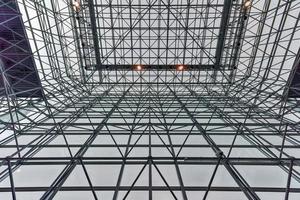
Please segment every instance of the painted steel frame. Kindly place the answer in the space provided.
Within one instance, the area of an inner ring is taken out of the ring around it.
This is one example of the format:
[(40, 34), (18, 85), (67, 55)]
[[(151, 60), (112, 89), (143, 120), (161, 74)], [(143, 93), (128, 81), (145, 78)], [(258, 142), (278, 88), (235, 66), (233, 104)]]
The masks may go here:
[[(81, 191), (88, 191), (94, 199), (102, 199), (100, 191), (112, 191), (112, 199), (131, 199), (130, 195), (136, 191), (146, 191), (149, 200), (155, 199), (154, 192), (167, 191), (171, 199), (190, 199), (190, 191), (201, 191), (202, 199), (208, 199), (213, 192), (237, 192), (247, 199), (262, 199), (261, 193), (279, 193), (284, 195), (284, 199), (290, 199), (291, 194), (300, 195), (300, 189), (293, 182), (300, 183), (300, 158), (298, 152), (300, 148), (300, 128), (299, 99), (288, 97), (290, 85), (299, 64), (299, 39), (300, 31), (299, 18), (300, 2), (296, 0), (278, 1), (278, 5), (272, 7), (271, 0), (262, 0), (255, 2), (250, 10), (243, 10), (242, 1), (235, 1), (234, 5), (236, 9), (232, 9), (233, 1), (226, 1), (222, 4), (218, 1), (203, 1), (197, 5), (204, 8), (213, 7), (214, 3), (223, 8), (222, 21), (226, 21), (229, 13), (239, 26), (228, 26), (222, 22), (222, 27), (216, 28), (233, 35), (224, 40), (224, 35), (218, 34), (216, 50), (214, 65), (226, 64), (227, 67), (209, 67), (205, 69), (178, 71), (166, 68), (171, 65), (166, 61), (159, 64), (165, 67), (157, 71), (157, 64), (145, 63), (150, 66), (148, 70), (136, 71), (130, 69), (134, 62), (120, 68), (112, 63), (112, 69), (105, 69), (102, 61), (104, 48), (100, 41), (101, 34), (96, 31), (100, 26), (93, 8), (101, 7), (98, 1), (90, 0), (83, 3), (82, 11), (86, 8), (89, 12), (81, 15), (72, 9), (71, 1), (50, 0), (47, 4), (43, 1), (19, 0), (18, 4), (23, 12), (23, 18), (43, 87), (43, 98), (26, 97), (17, 99), (13, 93), (1, 98), (1, 135), (0, 150), (9, 150), (7, 154), (0, 157), (1, 165), (0, 182), (8, 181), (10, 185), (0, 187), (0, 193), (10, 193), (13, 200), (22, 198), (21, 192), (42, 192), (41, 199), (54, 199), (60, 192)], [(15, 180), (19, 170), (27, 166), (62, 166), (63, 168), (52, 182), (46, 186), (18, 186)], [(260, 186), (250, 184), (247, 176), (241, 172), (240, 166), (263, 168), (273, 166), (287, 176), (284, 187)], [(90, 166), (119, 166), (119, 171), (115, 185), (96, 185)], [(190, 185), (186, 180), (182, 167), (207, 166), (211, 171), (209, 180), (206, 185)], [(64, 185), (77, 168), (81, 168), (87, 181), (85, 185)], [(215, 178), (222, 167), (237, 186), (214, 185)], [(85, 52), (82, 45), (85, 35), (80, 31), (84, 30), (88, 35), (89, 29), (81, 28), (91, 21), (94, 36), (87, 42), (93, 46)], [(124, 186), (125, 171), (128, 166), (136, 166), (137, 171), (131, 184)], [(147, 3), (150, 11), (152, 4), (160, 8), (174, 9), (171, 0), (150, 1)], [(64, 156), (43, 156), (42, 152), (51, 150), (58, 151), (64, 148), (68, 153)], [(178, 185), (170, 180), (170, 175), (163, 170), (164, 167), (173, 167)], [(89, 152), (105, 153), (107, 149), (113, 149), (118, 153), (111, 155), (89, 156)], [(93, 69), (89, 72), (84, 67), (88, 61), (97, 63), (101, 70)], [(147, 185), (137, 184), (143, 173), (147, 173)], [(162, 180), (163, 185), (154, 185), (154, 173)], [(212, 17), (207, 10), (206, 22), (218, 18), (216, 12)], [(111, 138), (110, 142), (102, 143), (97, 140), (106, 137)], [(71, 142), (71, 137), (85, 138), (81, 141)], [(231, 138), (229, 142), (221, 142), (218, 137)], [(112, 15), (113, 1), (108, 1), (108, 6)], [(201, 138), (201, 142), (192, 142), (189, 138)], [(226, 49), (226, 44), (233, 44), (233, 48)], [(175, 29), (183, 28), (178, 21)], [(187, 6), (188, 11), (193, 1), (188, 1)], [(116, 60), (118, 56), (113, 52), (112, 59)], [(135, 1), (128, 1), (130, 9)], [(188, 29), (183, 40), (187, 42)], [(244, 155), (243, 150), (252, 152)], [(82, 23), (78, 23), (78, 17), (82, 19)], [(133, 43), (133, 33), (129, 31)], [(125, 135), (127, 140), (119, 140)], [(256, 32), (250, 31), (256, 26)], [(172, 41), (167, 36), (166, 42)], [(30, 141), (24, 140), (28, 136)], [(129, 22), (132, 26), (131, 16)]]

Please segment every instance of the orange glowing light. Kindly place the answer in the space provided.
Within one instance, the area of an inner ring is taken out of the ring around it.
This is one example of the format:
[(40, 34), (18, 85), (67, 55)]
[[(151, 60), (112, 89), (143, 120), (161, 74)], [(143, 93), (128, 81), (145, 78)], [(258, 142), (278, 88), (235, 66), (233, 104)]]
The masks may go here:
[(80, 2), (78, 1), (74, 1), (73, 3), (73, 7), (74, 11), (79, 12), (80, 10)]
[(177, 71), (182, 71), (186, 68), (185, 67), (184, 65), (181, 65), (177, 66), (176, 70), (177, 68)]
[(136, 65), (135, 68), (137, 71), (141, 71), (143, 69), (142, 65)]
[(246, 0), (244, 4), (244, 6), (245, 8), (249, 8), (251, 5), (251, 0)]

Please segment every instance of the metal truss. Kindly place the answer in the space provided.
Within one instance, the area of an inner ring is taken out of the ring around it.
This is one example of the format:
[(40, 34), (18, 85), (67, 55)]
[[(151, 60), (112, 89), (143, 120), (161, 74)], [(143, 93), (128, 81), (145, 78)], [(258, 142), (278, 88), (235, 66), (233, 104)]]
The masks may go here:
[[(298, 76), (300, 67), (300, 27), (299, 23), (300, 0), (253, 0), (251, 6), (246, 8), (245, 1), (237, 0), (95, 0), (79, 1), (79, 10), (70, 0), (0, 0), (0, 8), (11, 4), (18, 5), (17, 12), (22, 14), (26, 35), (40, 80), (39, 91), (42, 95), (17, 95), (9, 84), (3, 84), (0, 111), (0, 199), (106, 199), (154, 199), (214, 199), (267, 199), (298, 200), (300, 195), (300, 116)], [(5, 63), (0, 61), (1, 81), (5, 80)], [(176, 70), (177, 65), (185, 66), (183, 70)], [(136, 70), (135, 65), (142, 65), (142, 70)], [(5, 56), (0, 49), (0, 60)]]

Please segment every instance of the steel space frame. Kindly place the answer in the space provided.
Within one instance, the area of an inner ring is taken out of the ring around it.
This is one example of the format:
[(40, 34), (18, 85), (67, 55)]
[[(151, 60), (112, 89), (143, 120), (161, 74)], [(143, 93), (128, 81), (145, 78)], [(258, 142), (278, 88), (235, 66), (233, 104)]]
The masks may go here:
[[(131, 13), (126, 21), (130, 24), (127, 35), (120, 40), (113, 34), (122, 29), (128, 30), (126, 25), (113, 26), (114, 12), (125, 7), (121, 1), (82, 1), (81, 12), (74, 12), (71, 1), (51, 0), (47, 1), (17, 0), (23, 18), (43, 89), (41, 98), (31, 97), (16, 97), (12, 89), (6, 84), (6, 96), (1, 97), (0, 192), (5, 198), (22, 199), (28, 194), (35, 193), (38, 199), (63, 199), (63, 195), (82, 194), (91, 199), (137, 199), (142, 195), (143, 199), (217, 199), (218, 195), (237, 194), (240, 199), (267, 199), (266, 194), (285, 199), (298, 199), (300, 195), (300, 129), (299, 98), (289, 98), (289, 91), (295, 89), (290, 85), (300, 64), (299, 41), (300, 30), (299, 19), (300, 2), (296, 0), (279, 1), (274, 4), (271, 0), (254, 0), (250, 11), (243, 8), (243, 1), (217, 0), (172, 1), (168, 0), (128, 1), (127, 9)], [(172, 32), (181, 39), (161, 38), (151, 39), (142, 33), (153, 26), (144, 22), (151, 19), (151, 9), (158, 13), (160, 9), (173, 16), (173, 20), (157, 15), (157, 23), (172, 22), (163, 29), (158, 29), (163, 25), (157, 25), (157, 31)], [(190, 34), (198, 28), (189, 28), (190, 10), (195, 8), (202, 10), (204, 24), (217, 23), (211, 29), (215, 31), (210, 38), (206, 35), (210, 28), (199, 28), (201, 37)], [(262, 179), (269, 179), (280, 174), (285, 178), (278, 185), (268, 182), (264, 185), (252, 180), (250, 170), (262, 171)], [(182, 49), (175, 45), (178, 54), (166, 53), (165, 61), (158, 57), (164, 49), (161, 45), (165, 42), (184, 43)], [(153, 40), (161, 44), (144, 59), (134, 57), (144, 51), (150, 51)], [(133, 11), (137, 12), (144, 7), (147, 11), (139, 18), (138, 27), (133, 28)], [(99, 7), (108, 7), (110, 18), (99, 17)], [(173, 68), (179, 61), (190, 67), (182, 71), (177, 71)], [(146, 70), (136, 71), (131, 69), (136, 63), (149, 66)], [(22, 176), (29, 173), (38, 182), (30, 181), (23, 183)], [(109, 35), (112, 47), (101, 45), (101, 40)], [(134, 42), (144, 40), (139, 38), (147, 38), (148, 43), (135, 47)], [(36, 169), (49, 176), (48, 180), (37, 179), (40, 175)], [(81, 182), (74, 182), (74, 176), (82, 176)], [(188, 55), (188, 51), (199, 56), (191, 59)], [(111, 20), (106, 27), (100, 19)], [(87, 69), (87, 63), (94, 63), (96, 67)], [(85, 23), (91, 23), (91, 28), (81, 28)], [(51, 176), (49, 169), (54, 169), (55, 175)], [(278, 173), (266, 173), (275, 169)], [(190, 177), (191, 171), (196, 179)], [(6, 2), (0, 0), (0, 6)], [(216, 6), (222, 8), (213, 11)], [(102, 32), (106, 29), (112, 33)], [(105, 58), (111, 61), (104, 63)], [(220, 181), (224, 175), (226, 180)]]

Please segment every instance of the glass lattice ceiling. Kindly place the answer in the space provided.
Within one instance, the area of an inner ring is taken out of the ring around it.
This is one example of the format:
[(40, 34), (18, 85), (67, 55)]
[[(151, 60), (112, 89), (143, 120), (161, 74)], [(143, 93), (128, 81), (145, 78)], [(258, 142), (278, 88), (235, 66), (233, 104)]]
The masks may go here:
[[(94, 6), (94, 11), (97, 16), (96, 24), (99, 37), (101, 60), (103, 64), (112, 65), (124, 64), (167, 65), (175, 64), (214, 65), (218, 38), (220, 33), (222, 13), (224, 2), (220, 1), (221, 2), (173, 1), (95, 1)], [(239, 16), (239, 10), (237, 10), (237, 16)]]
[[(0, 65), (1, 69), (0, 106), (0, 200), (31, 200), (35, 199), (50, 200), (82, 199), (129, 200), (192, 200), (196, 199), (217, 200), (280, 200), (284, 199), (298, 200), (300, 195), (300, 136), (299, 89), (300, 27), (300, 0), (79, 0), (0, 0), (0, 30), (6, 30), (0, 33)], [(22, 24), (15, 28), (11, 24)], [(250, 7), (245, 7), (246, 2), (250, 3)], [(35, 77), (31, 82), (30, 74)]]

